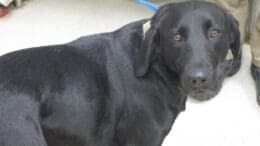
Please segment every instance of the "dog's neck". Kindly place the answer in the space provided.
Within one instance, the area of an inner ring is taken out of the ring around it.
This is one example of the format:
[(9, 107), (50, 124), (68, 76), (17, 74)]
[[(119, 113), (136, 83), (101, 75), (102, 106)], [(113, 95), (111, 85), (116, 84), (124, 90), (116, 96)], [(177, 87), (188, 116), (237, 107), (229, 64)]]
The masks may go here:
[(172, 103), (174, 107), (179, 107), (177, 108), (181, 111), (185, 110), (185, 105), (187, 97), (187, 95), (183, 90), (181, 86), (180, 79), (177, 73), (169, 69), (165, 64), (161, 58), (157, 58), (156, 61), (151, 64), (149, 73), (156, 75), (166, 86), (172, 94), (174, 99), (169, 99), (169, 103)]

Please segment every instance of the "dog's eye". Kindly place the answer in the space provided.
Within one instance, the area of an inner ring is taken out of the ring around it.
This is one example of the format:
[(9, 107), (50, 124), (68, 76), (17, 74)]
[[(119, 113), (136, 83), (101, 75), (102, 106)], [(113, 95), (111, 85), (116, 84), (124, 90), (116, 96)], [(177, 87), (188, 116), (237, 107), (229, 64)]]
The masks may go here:
[(214, 29), (210, 31), (210, 35), (209, 33), (210, 38), (217, 39), (221, 37), (221, 32), (219, 31), (220, 30)]
[(170, 38), (172, 41), (179, 42), (183, 40), (183, 38), (180, 33), (174, 33), (170, 35)]

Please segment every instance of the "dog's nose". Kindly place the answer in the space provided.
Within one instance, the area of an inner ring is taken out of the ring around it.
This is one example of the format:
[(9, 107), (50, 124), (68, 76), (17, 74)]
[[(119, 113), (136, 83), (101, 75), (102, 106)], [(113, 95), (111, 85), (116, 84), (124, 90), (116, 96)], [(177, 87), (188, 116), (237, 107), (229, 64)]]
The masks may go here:
[(195, 71), (197, 72), (193, 72), (188, 75), (188, 81), (191, 86), (196, 87), (203, 87), (208, 85), (210, 81), (210, 78), (208, 73), (201, 71)]

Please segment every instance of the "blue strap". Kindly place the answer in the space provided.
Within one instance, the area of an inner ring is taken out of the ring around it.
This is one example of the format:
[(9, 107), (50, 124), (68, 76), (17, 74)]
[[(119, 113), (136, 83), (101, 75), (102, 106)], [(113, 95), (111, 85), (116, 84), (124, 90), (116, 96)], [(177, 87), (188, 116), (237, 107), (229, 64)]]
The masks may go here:
[(154, 11), (157, 11), (159, 8), (159, 6), (145, 0), (137, 0), (135, 1), (142, 5)]

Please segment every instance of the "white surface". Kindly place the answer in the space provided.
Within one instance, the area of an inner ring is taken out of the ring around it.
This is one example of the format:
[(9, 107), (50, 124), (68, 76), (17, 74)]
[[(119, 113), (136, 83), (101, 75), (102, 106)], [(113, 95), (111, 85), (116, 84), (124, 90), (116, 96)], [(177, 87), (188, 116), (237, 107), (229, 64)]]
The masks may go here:
[[(141, 7), (130, 0), (63, 0), (33, 0), (24, 2), (22, 8), (12, 10), (6, 17), (0, 19), (0, 54), (20, 49), (29, 47), (62, 43), (70, 41), (84, 35), (95, 33), (111, 31), (116, 29), (125, 24), (132, 21), (151, 16), (152, 12)], [(188, 100), (186, 111), (180, 114), (175, 123), (170, 133), (162, 146), (260, 146), (260, 108), (256, 103), (254, 85), (249, 72), (251, 58), (249, 49), (244, 49), (243, 58), (243, 63), (239, 73), (232, 77), (225, 80), (223, 87), (219, 95), (213, 99), (207, 102), (199, 103)]]
[(14, 0), (0, 0), (0, 4), (5, 5), (3, 6), (7, 6)]

